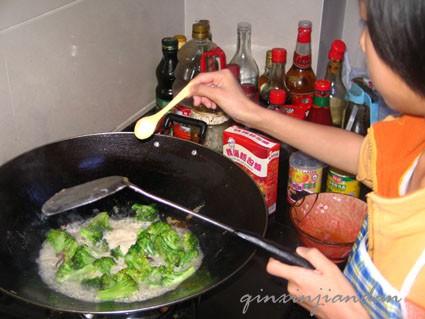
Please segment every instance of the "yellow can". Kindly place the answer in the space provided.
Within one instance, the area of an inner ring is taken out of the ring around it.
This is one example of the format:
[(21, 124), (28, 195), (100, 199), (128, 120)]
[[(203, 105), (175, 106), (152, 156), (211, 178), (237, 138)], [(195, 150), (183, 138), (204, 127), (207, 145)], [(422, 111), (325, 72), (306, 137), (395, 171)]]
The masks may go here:
[(326, 191), (329, 192), (341, 193), (355, 197), (359, 199), (360, 191), (360, 182), (356, 180), (355, 176), (333, 167), (329, 167), (328, 172), (326, 187)]

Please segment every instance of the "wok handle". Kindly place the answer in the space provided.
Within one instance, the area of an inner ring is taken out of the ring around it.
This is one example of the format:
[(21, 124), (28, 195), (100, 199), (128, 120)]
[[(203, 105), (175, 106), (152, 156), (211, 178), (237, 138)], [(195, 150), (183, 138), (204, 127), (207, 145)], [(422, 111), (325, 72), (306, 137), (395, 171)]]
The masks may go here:
[(165, 117), (164, 119), (163, 126), (164, 129), (169, 129), (172, 123), (176, 122), (192, 126), (198, 127), (199, 129), (199, 143), (202, 144), (205, 138), (208, 126), (207, 123), (201, 120), (195, 119), (190, 117), (184, 116), (177, 114), (172, 113), (168, 113)]
[(235, 231), (234, 234), (243, 239), (268, 252), (272, 254), (272, 257), (284, 263), (301, 267), (308, 269), (316, 269), (308, 261), (299, 255), (291, 249), (278, 244), (278, 243), (265, 239), (255, 234), (250, 234), (246, 232), (239, 231)]

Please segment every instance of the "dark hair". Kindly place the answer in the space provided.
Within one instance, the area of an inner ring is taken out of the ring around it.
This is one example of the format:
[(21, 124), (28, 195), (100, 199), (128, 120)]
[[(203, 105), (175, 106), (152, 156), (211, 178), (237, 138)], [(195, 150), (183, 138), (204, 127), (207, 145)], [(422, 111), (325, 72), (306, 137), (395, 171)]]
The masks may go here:
[(425, 0), (366, 0), (367, 4), (367, 26), (376, 51), (382, 60), (409, 85), (411, 89), (425, 98)]

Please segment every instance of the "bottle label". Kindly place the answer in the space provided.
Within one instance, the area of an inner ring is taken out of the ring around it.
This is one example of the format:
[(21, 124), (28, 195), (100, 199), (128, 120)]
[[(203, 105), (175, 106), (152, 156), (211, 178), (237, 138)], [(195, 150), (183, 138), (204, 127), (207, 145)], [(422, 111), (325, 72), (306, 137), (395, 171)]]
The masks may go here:
[(291, 93), (292, 104), (298, 106), (302, 106), (308, 111), (313, 103), (313, 92), (310, 92), (306, 93)]
[[(190, 126), (178, 123), (174, 123), (173, 126), (173, 136), (183, 139), (187, 140), (191, 140), (191, 131)], [(178, 104), (175, 108), (175, 113), (179, 115), (190, 117), (191, 113), (191, 108)]]
[(346, 175), (342, 173), (337, 172), (333, 170), (329, 169), (328, 174), (326, 191), (329, 192), (340, 193), (352, 196), (358, 198), (360, 194), (360, 183), (356, 180), (354, 176)]
[(293, 61), (294, 65), (302, 69), (304, 69), (310, 67), (311, 67), (311, 58), (312, 58), (311, 54), (305, 55), (300, 54), (296, 52), (294, 52), (294, 56)]
[(321, 189), (321, 184), (323, 171), (322, 167), (318, 168), (314, 168), (302, 167), (296, 165), (290, 164), (289, 170), (287, 194), (289, 204), (294, 204), (298, 200), (303, 197), (309, 194), (315, 193), (319, 193)]

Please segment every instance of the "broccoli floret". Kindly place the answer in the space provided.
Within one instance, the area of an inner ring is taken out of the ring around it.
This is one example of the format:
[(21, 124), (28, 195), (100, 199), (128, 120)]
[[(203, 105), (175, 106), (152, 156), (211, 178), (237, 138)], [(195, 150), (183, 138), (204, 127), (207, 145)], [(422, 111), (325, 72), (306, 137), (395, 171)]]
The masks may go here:
[(92, 263), (88, 264), (83, 267), (79, 269), (75, 269), (72, 262), (64, 262), (58, 269), (56, 273), (56, 280), (60, 282), (69, 280), (81, 282), (82, 280), (87, 279), (93, 278), (101, 275), (97, 268)]
[(143, 231), (139, 233), (137, 240), (137, 244), (144, 253), (149, 256), (152, 257), (156, 254), (156, 252), (153, 241), (150, 234), (145, 230), (143, 230)]
[(97, 214), (91, 221), (87, 227), (83, 227), (80, 232), (81, 236), (85, 238), (91, 242), (93, 244), (97, 244), (101, 242), (103, 238), (103, 232), (106, 230), (110, 230), (112, 229), (109, 223), (109, 216), (106, 212), (102, 212), (102, 213)]
[(102, 288), (101, 287), (101, 277), (93, 277), (95, 278), (83, 279), (81, 282), (82, 285), (86, 287), (98, 289)]
[(188, 232), (183, 235), (183, 243), (185, 250), (188, 250), (195, 249), (199, 246), (199, 242), (197, 237), (191, 232)]
[(110, 226), (109, 219), (109, 215), (106, 213), (108, 212), (102, 212), (98, 214), (93, 218), (88, 226), (89, 229), (95, 231), (99, 231), (112, 230), (112, 227)]
[(118, 246), (110, 250), (110, 255), (117, 260), (123, 257), (123, 254), (121, 249), (120, 246)]
[(138, 290), (138, 285), (129, 275), (120, 272), (115, 275), (111, 276), (113, 280), (109, 282), (111, 286), (105, 289), (99, 290), (97, 294), (100, 299), (104, 301), (122, 299), (120, 298), (126, 297), (134, 293)]
[(158, 236), (155, 241), (155, 248), (158, 253), (166, 262), (176, 266), (179, 262), (181, 253), (185, 251), (182, 250), (180, 251), (172, 249), (170, 246), (168, 246), (163, 236)]
[(192, 249), (185, 251), (180, 257), (180, 261), (178, 266), (181, 267), (185, 265), (199, 256), (199, 250), (197, 249)]
[(153, 221), (158, 218), (158, 210), (155, 204), (147, 205), (138, 204), (134, 204), (133, 206), (132, 204), (132, 209), (137, 212), (136, 213), (135, 219), (142, 222), (149, 221), (149, 222)]
[(185, 270), (180, 272), (165, 272), (163, 275), (161, 283), (162, 286), (168, 286), (180, 284), (182, 282), (192, 275), (195, 271), (195, 268), (192, 266)]
[(138, 283), (140, 283), (145, 282), (149, 275), (150, 275), (154, 268), (152, 267), (145, 267), (140, 272), (133, 268), (125, 268), (120, 271), (122, 273), (129, 275), (132, 279)]
[(80, 235), (85, 238), (90, 242), (93, 244), (95, 244), (101, 241), (103, 237), (103, 231), (95, 230), (91, 230), (87, 227), (83, 227), (82, 229), (81, 227)]
[(98, 270), (100, 272), (103, 274), (110, 274), (111, 269), (113, 266), (117, 264), (113, 258), (111, 257), (101, 257), (100, 259), (96, 259), (93, 263), (93, 264)]
[(149, 261), (141, 249), (137, 244), (135, 244), (130, 247), (128, 251), (124, 257), (125, 262), (129, 268), (133, 268), (140, 272), (141, 270), (142, 272), (145, 267), (148, 267), (149, 263)]
[(55, 253), (58, 254), (64, 254), (65, 262), (69, 261), (75, 253), (78, 247), (78, 244), (73, 236), (63, 230), (54, 230), (49, 231), (46, 238), (47, 242), (51, 244)]
[(146, 230), (149, 234), (154, 236), (155, 237), (171, 229), (171, 227), (168, 223), (160, 221), (159, 221), (152, 223)]
[(162, 233), (161, 236), (167, 246), (168, 245), (171, 249), (176, 250), (182, 250), (183, 248), (182, 241), (178, 234), (174, 230), (170, 229), (167, 231)]
[(83, 268), (85, 266), (92, 263), (97, 259), (94, 255), (93, 257), (92, 251), (87, 245), (83, 244), (78, 247), (78, 248), (71, 260), (71, 262), (72, 268), (77, 269)]

